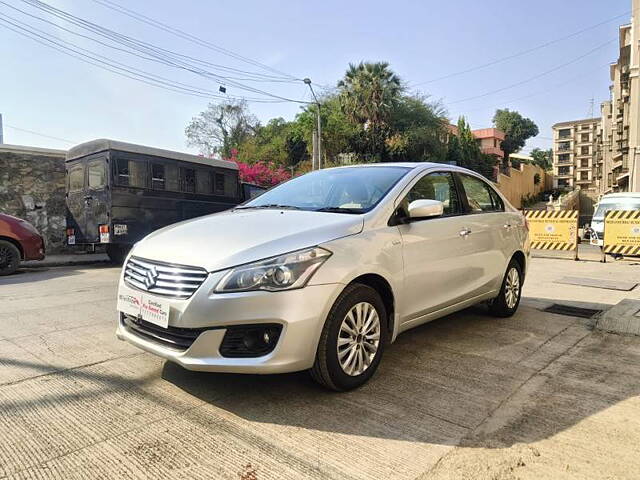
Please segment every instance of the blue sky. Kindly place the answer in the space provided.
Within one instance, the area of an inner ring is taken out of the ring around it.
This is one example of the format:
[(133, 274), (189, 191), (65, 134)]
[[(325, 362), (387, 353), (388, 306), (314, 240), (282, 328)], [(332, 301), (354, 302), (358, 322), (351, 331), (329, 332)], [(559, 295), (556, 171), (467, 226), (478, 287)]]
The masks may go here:
[[(311, 2), (291, 1), (113, 0), (133, 10), (296, 77), (310, 77), (318, 84), (335, 85), (350, 62), (386, 60), (409, 85), (432, 80), (496, 60), (564, 36), (630, 11), (632, 0), (540, 0), (533, 2), (506, 0), (409, 1), (335, 1)], [(6, 143), (68, 149), (70, 143), (25, 132), (12, 127), (29, 130), (75, 143), (105, 137), (183, 151), (194, 151), (186, 147), (184, 129), (191, 118), (206, 107), (207, 99), (166, 91), (89, 65), (5, 29), (0, 21), (0, 112), (4, 117)], [(415, 87), (443, 103), (454, 120), (465, 114), (474, 128), (490, 127), (494, 108), (509, 107), (534, 120), (540, 128), (540, 137), (530, 140), (524, 150), (549, 147), (552, 123), (588, 116), (593, 97), (597, 116), (600, 102), (608, 98), (608, 63), (616, 61), (618, 25), (629, 22), (627, 15), (553, 45), (486, 68)], [(151, 44), (220, 65), (268, 74), (265, 70), (186, 41), (132, 19), (89, 0), (46, 0), (49, 4), (87, 20)], [(221, 83), (106, 48), (26, 16), (0, 3), (0, 18), (12, 17), (119, 62), (187, 84), (216, 91)], [(249, 106), (262, 122), (278, 115), (290, 120), (300, 110), (298, 103), (256, 103)], [(288, 98), (309, 100), (309, 92), (303, 83), (243, 83)], [(1, 0), (17, 8), (73, 29), (77, 29), (19, 0)], [(257, 96), (227, 84), (228, 95)], [(556, 67), (556, 71), (528, 80)]]

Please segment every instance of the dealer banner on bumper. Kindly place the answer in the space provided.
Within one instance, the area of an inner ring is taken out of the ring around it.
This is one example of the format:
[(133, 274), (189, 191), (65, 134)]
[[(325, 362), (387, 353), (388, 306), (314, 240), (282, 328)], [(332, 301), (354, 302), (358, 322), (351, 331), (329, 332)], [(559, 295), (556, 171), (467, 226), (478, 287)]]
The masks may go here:
[(640, 210), (611, 210), (605, 213), (604, 226), (603, 253), (607, 253), (625, 255), (640, 255)]

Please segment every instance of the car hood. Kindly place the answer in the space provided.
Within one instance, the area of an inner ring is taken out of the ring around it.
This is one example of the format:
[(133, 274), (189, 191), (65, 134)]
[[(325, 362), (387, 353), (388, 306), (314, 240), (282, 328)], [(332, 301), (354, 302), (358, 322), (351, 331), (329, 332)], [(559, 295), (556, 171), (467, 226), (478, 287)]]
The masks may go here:
[(363, 217), (358, 215), (291, 210), (268, 209), (264, 210), (248, 209), (246, 210), (233, 210), (182, 222), (163, 228), (147, 236), (133, 248), (132, 255), (162, 262), (203, 267), (209, 271), (219, 270), (246, 263), (317, 245), (342, 237), (360, 233), (363, 227)]

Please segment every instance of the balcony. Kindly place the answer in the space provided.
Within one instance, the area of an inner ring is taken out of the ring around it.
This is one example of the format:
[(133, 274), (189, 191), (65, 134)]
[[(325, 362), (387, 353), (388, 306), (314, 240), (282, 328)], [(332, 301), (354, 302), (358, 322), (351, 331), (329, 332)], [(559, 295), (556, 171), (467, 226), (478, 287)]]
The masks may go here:
[(575, 182), (577, 184), (588, 184), (592, 183), (592, 179), (576, 179)]

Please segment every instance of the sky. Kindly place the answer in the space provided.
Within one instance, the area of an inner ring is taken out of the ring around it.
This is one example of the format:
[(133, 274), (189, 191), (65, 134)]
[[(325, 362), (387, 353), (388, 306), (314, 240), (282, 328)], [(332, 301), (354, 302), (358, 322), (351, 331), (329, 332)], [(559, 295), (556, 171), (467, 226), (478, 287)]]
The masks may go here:
[[(199, 89), (215, 92), (224, 84), (227, 95), (275, 100), (271, 97), (241, 89), (246, 85), (280, 97), (307, 102), (311, 99), (308, 87), (299, 79), (312, 78), (318, 94), (341, 79), (350, 61), (386, 61), (410, 88), (442, 103), (453, 122), (463, 114), (474, 128), (488, 128), (496, 108), (511, 108), (530, 118), (539, 126), (540, 136), (529, 140), (523, 152), (551, 146), (551, 126), (557, 122), (588, 117), (592, 110), (599, 117), (599, 104), (609, 97), (609, 63), (618, 60), (617, 28), (630, 20), (631, 0), (523, 0), (389, 1), (374, 0), (305, 2), (300, 1), (108, 0), (207, 42), (211, 47), (198, 45), (112, 10), (95, 0), (45, 0), (49, 5), (118, 33), (187, 56), (221, 66), (285, 79), (284, 75), (256, 65), (261, 64), (298, 80), (257, 82), (208, 78), (109, 48), (40, 20), (44, 19), (86, 36), (94, 36), (21, 0), (0, 0), (0, 19), (26, 23), (60, 39), (130, 67)], [(187, 145), (184, 130), (190, 119), (206, 108), (208, 101), (219, 102), (219, 98), (204, 98), (159, 88), (94, 66), (43, 45), (10, 30), (0, 20), (0, 112), (4, 118), (4, 143), (63, 149), (97, 138), (109, 138), (185, 152), (200, 153)], [(276, 116), (291, 120), (301, 108), (301, 103), (285, 102), (274, 103), (252, 102), (249, 108), (263, 123)]]

